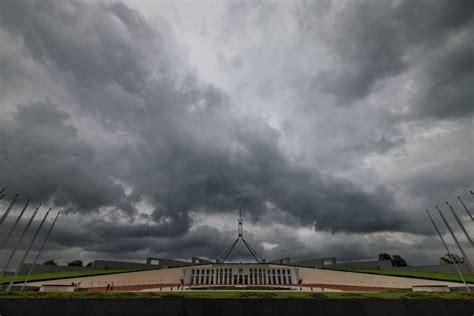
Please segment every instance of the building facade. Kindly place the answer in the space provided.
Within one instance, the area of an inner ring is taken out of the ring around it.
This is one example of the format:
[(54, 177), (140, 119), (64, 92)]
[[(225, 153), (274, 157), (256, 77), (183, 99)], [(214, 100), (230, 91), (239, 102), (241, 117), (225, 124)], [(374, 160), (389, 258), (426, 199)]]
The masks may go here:
[(191, 285), (253, 285), (293, 285), (298, 284), (297, 270), (293, 267), (267, 264), (214, 264), (199, 266), (188, 267), (184, 268), (184, 283)]

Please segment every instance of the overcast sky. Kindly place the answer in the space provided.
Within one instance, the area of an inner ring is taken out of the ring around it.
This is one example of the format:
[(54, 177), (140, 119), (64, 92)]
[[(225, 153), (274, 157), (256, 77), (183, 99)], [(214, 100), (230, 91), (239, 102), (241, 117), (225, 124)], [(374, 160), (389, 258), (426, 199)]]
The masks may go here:
[[(18, 191), (22, 196), (1, 231), (2, 239), (29, 196), (33, 205), (44, 203), (33, 228), (49, 207), (63, 211), (42, 259), (54, 259), (62, 263), (75, 259), (109, 259), (143, 261), (148, 256), (188, 259), (192, 256), (214, 258), (236, 237), (238, 209), (243, 208), (245, 237), (268, 259), (290, 256), (295, 259), (336, 256), (340, 261), (376, 258), (379, 252), (399, 253), (411, 263), (436, 263), (444, 252), (424, 211), (438, 205), (447, 212), (444, 201), (449, 199), (474, 235), (474, 229), (456, 197), (460, 195), (474, 212), (474, 198), (468, 191), (474, 189), (474, 2), (469, 0), (318, 1), (220, 0), (168, 1), (4, 0), (0, 2), (0, 185), (7, 188), (1, 212)], [(231, 260), (245, 260), (251, 258), (240, 246)], [(30, 206), (19, 227), (23, 227), (33, 210)]]

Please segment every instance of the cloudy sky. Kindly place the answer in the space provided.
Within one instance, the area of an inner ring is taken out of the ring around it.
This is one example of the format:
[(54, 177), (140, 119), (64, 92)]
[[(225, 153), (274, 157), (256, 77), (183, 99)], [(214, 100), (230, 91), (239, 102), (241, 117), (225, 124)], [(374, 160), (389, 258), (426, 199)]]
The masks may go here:
[[(188, 259), (192, 256), (215, 258), (236, 236), (238, 208), (243, 208), (245, 236), (268, 260), (282, 257), (303, 258), (336, 256), (340, 261), (376, 258), (379, 252), (401, 253), (411, 263), (436, 263), (444, 251), (424, 211), (438, 205), (446, 211), (445, 199), (451, 201), (461, 216), (465, 214), (455, 196), (460, 195), (474, 211), (474, 197), (469, 194), (474, 178), (474, 2), (469, 0), (317, 1), (232, 0), (154, 1), (150, 0), (104, 1), (70, 0), (5, 0), (0, 2), (0, 185), (7, 188), (2, 211), (18, 191), (21, 197), (1, 231), (2, 239), (29, 196), (33, 205), (44, 203), (33, 228), (49, 207), (62, 213), (43, 258), (65, 263), (71, 260), (112, 259), (142, 261), (148, 256)], [(244, 260), (250, 256), (240, 246), (232, 260)], [(19, 234), (34, 209), (30, 206), (15, 235)], [(14, 245), (10, 242), (1, 257)]]

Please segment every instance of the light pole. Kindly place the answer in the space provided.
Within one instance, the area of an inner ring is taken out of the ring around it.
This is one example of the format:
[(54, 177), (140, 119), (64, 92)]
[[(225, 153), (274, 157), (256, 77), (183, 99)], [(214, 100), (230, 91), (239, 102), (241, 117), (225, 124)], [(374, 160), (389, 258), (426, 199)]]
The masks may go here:
[(7, 209), (0, 220), (0, 224), (3, 224), (8, 215), (15, 204), (17, 202), (19, 194), (17, 193)]
[[(458, 198), (465, 210), (471, 219), (473, 222), (474, 220), (474, 218), (466, 206), (463, 201), (460, 197), (459, 195)], [(472, 193), (474, 192), (470, 191), (472, 195)]]
[(455, 242), (460, 250), (465, 259), (470, 271), (472, 272), (473, 270), (472, 266), (469, 259), (463, 249), (460, 243), (455, 235), (446, 219), (439, 208), (437, 207), (439, 206), (435, 206), (439, 213), (444, 223), (448, 229)]
[(41, 205), (40, 203), (34, 211), (33, 214), (27, 224), (23, 230), (21, 235), (16, 244), (7, 261), (3, 269), (1, 276), (4, 276), (9, 265), (16, 252), (28, 229), (37, 213)]
[(16, 227), (21, 218), (28, 207), (30, 200), (31, 199), (28, 199), (25, 205), (17, 218), (14, 223), (7, 235), (0, 246), (0, 251), (2, 250), (8, 241)]
[(15, 272), (8, 285), (6, 291), (10, 291), (14, 281), (16, 278), (23, 265), (23, 264), (27, 257), (35, 241), (37, 236), (41, 229), (51, 209), (49, 209), (46, 213), (37, 229), (36, 230), (24, 254), (16, 268)]
[(30, 276), (40, 256), (49, 237), (58, 218), (60, 214), (60, 212), (58, 212), (53, 222), (44, 239), (32, 265), (30, 268), (30, 269), (26, 278), (25, 279), (23, 284), (21, 288), (21, 291), (23, 291)]
[(445, 202), (446, 204), (456, 220), (461, 228), (466, 237), (472, 247), (474, 244), (467, 231), (464, 226), (462, 222), (455, 211), (452, 205), (450, 205), (446, 200)]
[(430, 214), (428, 210), (426, 210), (427, 214), (429, 217), (435, 229), (445, 248), (449, 256), (450, 254), (453, 259), (453, 263), (456, 270), (461, 279), (465, 286), (468, 292), (470, 292), (470, 289), (466, 283), (466, 282), (463, 276), (454, 259), (454, 257), (451, 253), (439, 230), (433, 219)]

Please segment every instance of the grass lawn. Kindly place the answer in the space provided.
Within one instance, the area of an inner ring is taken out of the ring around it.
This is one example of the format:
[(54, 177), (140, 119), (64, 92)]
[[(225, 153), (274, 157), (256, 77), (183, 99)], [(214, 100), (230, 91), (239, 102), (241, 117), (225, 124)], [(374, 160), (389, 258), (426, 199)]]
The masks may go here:
[[(457, 282), (462, 282), (458, 274), (448, 273), (421, 272), (400, 271), (386, 270), (339, 270), (342, 271), (355, 272), (373, 274), (392, 276), (396, 276), (405, 277), (425, 279), (446, 281)], [(474, 274), (466, 274), (468, 275), (462, 274), (467, 283), (474, 283)]]
[[(117, 273), (126, 272), (130, 272), (130, 270), (91, 270), (87, 271), (75, 271), (52, 273), (48, 273), (32, 274), (29, 279), (29, 281), (35, 281), (55, 279), (61, 279), (74, 277), (78, 277), (89, 276), (110, 274)], [(9, 283), (11, 279), (11, 275), (8, 276), (0, 277), (0, 284)], [(18, 275), (15, 280), (15, 283), (23, 282), (27, 275)]]
[(101, 292), (97, 293), (91, 292), (71, 292), (73, 293), (59, 292), (42, 293), (36, 292), (0, 292), (0, 299), (5, 298), (9, 298), (13, 299), (20, 298), (66, 299), (94, 299), (98, 298), (105, 299), (118, 299), (122, 298), (135, 299), (161, 299), (165, 298), (210, 299), (315, 299), (451, 299), (474, 300), (474, 293), (458, 292), (440, 292), (436, 293), (422, 292), (396, 292), (374, 293), (342, 293), (338, 292), (328, 293), (294, 292), (272, 291), (262, 291), (258, 292), (252, 291), (185, 291), (183, 292)]

